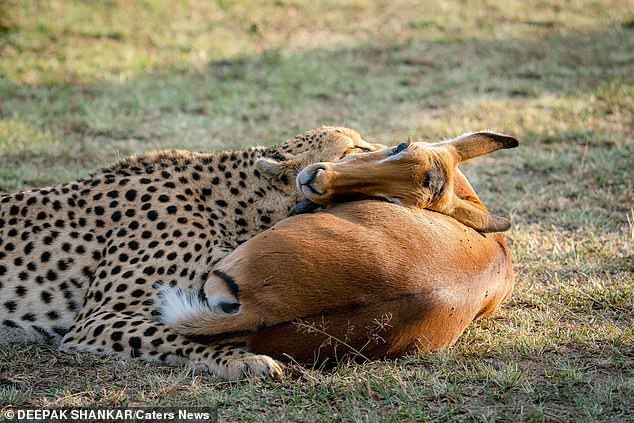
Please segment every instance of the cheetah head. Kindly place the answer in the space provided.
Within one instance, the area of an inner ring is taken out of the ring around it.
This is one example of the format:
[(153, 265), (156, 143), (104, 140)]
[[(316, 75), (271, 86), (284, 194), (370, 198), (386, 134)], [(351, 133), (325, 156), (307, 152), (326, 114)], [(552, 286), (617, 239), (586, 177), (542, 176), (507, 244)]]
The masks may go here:
[(371, 152), (387, 148), (380, 144), (373, 144), (365, 141), (357, 131), (343, 127), (324, 127), (307, 131), (272, 148), (267, 156), (258, 159), (255, 164), (257, 170), (265, 177), (271, 185), (293, 197), (299, 197), (295, 187), (295, 180), (299, 172), (310, 164), (327, 161), (337, 161), (351, 154)]

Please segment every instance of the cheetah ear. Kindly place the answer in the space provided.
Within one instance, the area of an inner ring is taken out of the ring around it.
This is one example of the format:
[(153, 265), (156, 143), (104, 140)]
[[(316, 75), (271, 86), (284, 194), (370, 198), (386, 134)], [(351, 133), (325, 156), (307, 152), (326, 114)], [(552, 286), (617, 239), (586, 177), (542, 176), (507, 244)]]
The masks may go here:
[(298, 165), (296, 161), (292, 159), (286, 160), (277, 160), (270, 158), (260, 158), (256, 160), (255, 165), (256, 169), (273, 185), (279, 188), (286, 188), (290, 187), (294, 190), (295, 179), (298, 173)]

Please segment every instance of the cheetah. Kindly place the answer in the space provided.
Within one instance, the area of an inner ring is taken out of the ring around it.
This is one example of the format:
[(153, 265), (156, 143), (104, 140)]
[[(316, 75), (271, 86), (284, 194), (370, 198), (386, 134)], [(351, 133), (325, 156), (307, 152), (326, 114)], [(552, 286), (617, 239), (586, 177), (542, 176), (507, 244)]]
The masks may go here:
[(158, 295), (161, 285), (199, 293), (212, 266), (240, 244), (283, 219), (301, 198), (295, 187), (295, 178), (299, 170), (312, 163), (337, 160), (349, 154), (378, 150), (384, 146), (367, 142), (355, 130), (338, 127), (321, 127), (301, 134), (273, 147), (252, 146), (229, 152), (193, 152), (174, 149), (148, 153), (124, 159), (85, 178), (61, 185), (0, 195), (0, 343), (29, 341), (50, 344), (64, 351), (76, 351), (173, 364), (184, 363), (226, 379), (280, 374), (280, 365), (268, 357), (250, 353), (244, 344), (218, 342), (202, 344), (173, 332), (157, 320)]

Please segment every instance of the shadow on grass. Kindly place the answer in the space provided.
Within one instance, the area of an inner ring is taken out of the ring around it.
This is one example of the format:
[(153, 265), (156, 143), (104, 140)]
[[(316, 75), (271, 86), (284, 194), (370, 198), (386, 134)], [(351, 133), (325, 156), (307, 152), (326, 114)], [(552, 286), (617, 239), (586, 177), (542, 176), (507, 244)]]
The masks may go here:
[[(150, 144), (158, 139), (179, 145), (197, 144), (191, 138), (194, 134), (210, 139), (223, 138), (225, 143), (274, 142), (297, 131), (326, 122), (338, 122), (356, 125), (365, 132), (383, 132), (395, 127), (400, 131), (404, 114), (437, 109), (459, 104), (465, 100), (500, 99), (526, 100), (547, 95), (593, 95), (598, 88), (623, 83), (631, 84), (634, 65), (634, 39), (632, 29), (615, 29), (611, 30), (568, 34), (551, 33), (541, 38), (439, 43), (414, 38), (402, 43), (377, 46), (367, 45), (335, 50), (320, 49), (291, 53), (272, 51), (240, 59), (210, 62), (204, 71), (178, 72), (168, 68), (146, 73), (125, 82), (98, 82), (75, 84), (16, 85), (5, 78), (0, 80), (0, 118), (22, 120), (61, 136), (115, 141), (134, 139)], [(482, 126), (497, 126), (500, 116), (484, 116)]]

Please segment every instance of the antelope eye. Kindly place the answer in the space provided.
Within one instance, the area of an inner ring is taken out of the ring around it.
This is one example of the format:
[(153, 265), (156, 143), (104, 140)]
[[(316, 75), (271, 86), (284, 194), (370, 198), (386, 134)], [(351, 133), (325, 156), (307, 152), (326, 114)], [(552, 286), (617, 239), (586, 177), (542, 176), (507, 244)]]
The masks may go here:
[(407, 149), (410, 144), (409, 142), (404, 142), (399, 144), (395, 147), (392, 154), (397, 154)]

